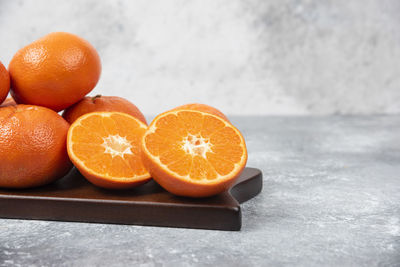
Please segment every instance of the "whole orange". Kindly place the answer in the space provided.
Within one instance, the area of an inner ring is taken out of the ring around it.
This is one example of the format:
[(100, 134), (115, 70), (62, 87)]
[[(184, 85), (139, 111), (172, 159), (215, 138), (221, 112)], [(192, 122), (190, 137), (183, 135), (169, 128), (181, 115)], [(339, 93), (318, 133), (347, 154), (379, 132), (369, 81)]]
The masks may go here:
[(56, 111), (60, 111), (70, 106), (78, 101), (91, 91), (95, 86), (99, 79), (101, 71), (101, 64), (99, 56), (94, 47), (87, 41), (73, 34), (62, 32), (56, 32), (47, 35), (19, 50), (12, 59), (9, 65), (9, 71), (11, 79), (11, 94), (17, 103), (38, 105), (50, 108)]
[(0, 187), (13, 188), (25, 188), (38, 186), (46, 184), (64, 176), (70, 170), (72, 166), (67, 153), (66, 140), (69, 125), (62, 117), (52, 110), (43, 107), (30, 105), (17, 105), (0, 108)]
[(8, 94), (10, 87), (10, 79), (9, 74), (7, 70), (1, 62), (0, 63), (0, 104), (5, 100)]
[(134, 104), (127, 100), (123, 98), (115, 96), (105, 96), (97, 95), (93, 97), (86, 97), (63, 112), (62, 116), (71, 124), (79, 117), (87, 113), (94, 112), (120, 112), (128, 114), (136, 118), (147, 125), (146, 119), (140, 110)]

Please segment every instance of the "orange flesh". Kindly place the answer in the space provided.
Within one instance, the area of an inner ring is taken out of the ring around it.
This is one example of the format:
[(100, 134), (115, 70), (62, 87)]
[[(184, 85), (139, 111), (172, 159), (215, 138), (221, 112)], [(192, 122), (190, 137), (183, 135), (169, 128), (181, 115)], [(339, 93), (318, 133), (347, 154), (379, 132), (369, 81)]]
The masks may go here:
[(80, 162), (86, 169), (92, 173), (108, 177), (113, 179), (136, 178), (149, 175), (141, 160), (141, 151), (140, 145), (141, 139), (146, 130), (147, 126), (143, 123), (128, 115), (115, 112), (99, 112), (85, 115), (78, 119), (71, 127), (68, 142), (74, 158)]
[(184, 110), (186, 111), (173, 111), (157, 119), (153, 122), (144, 138), (145, 147), (150, 154), (155, 158), (157, 158), (164, 167), (180, 176), (196, 180), (202, 182), (201, 180), (215, 180), (233, 172), (237, 167), (245, 164), (246, 152), (244, 141), (240, 134), (232, 125), (213, 115), (208, 114), (201, 112)]

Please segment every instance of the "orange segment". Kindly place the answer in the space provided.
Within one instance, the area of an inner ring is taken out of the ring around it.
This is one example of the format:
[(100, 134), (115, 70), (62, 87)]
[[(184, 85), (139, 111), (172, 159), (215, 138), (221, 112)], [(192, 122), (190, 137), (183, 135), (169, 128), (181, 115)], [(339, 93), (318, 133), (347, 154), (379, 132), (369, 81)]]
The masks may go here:
[(86, 114), (78, 118), (70, 127), (68, 132), (67, 143), (68, 153), (71, 160), (78, 169), (90, 182), (101, 187), (117, 189), (134, 187), (151, 179), (150, 175), (144, 166), (141, 157), (141, 144), (142, 138), (147, 128), (145, 124), (137, 119), (125, 113), (113, 112), (95, 112)]
[(160, 185), (170, 192), (178, 195), (192, 197), (202, 197), (214, 195), (226, 190), (234, 183), (244, 168), (247, 160), (247, 151), (243, 136), (230, 122), (219, 116), (198, 110), (191, 110), (175, 109), (157, 116), (149, 126), (142, 140), (142, 158), (148, 168), (151, 175)]
[(113, 118), (109, 117), (102, 117), (102, 121), (101, 125), (102, 125), (107, 135), (110, 136), (110, 135), (112, 136), (119, 135), (118, 127), (116, 123)]
[[(96, 130), (97, 131), (91, 131), (92, 128), (102, 123), (102, 117), (100, 116), (90, 116), (92, 117), (88, 117), (87, 119), (82, 121), (80, 125), (82, 126), (91, 132), (92, 134), (99, 135), (100, 137), (105, 135), (106, 133), (104, 127), (101, 127)], [(81, 136), (77, 134), (76, 136)], [(85, 135), (87, 135), (86, 133)]]
[(103, 141), (100, 135), (95, 132), (91, 131), (90, 128), (86, 128), (85, 126), (81, 125), (77, 125), (75, 129), (75, 134), (73, 137), (73, 142), (76, 143), (94, 144), (93, 143), (101, 144)]
[(225, 127), (211, 134), (210, 139), (210, 140), (214, 145), (229, 144), (239, 144), (241, 143), (241, 139), (237, 134), (233, 128), (227, 127)]
[(219, 130), (225, 127), (225, 125), (222, 121), (210, 116), (211, 117), (207, 117), (204, 119), (202, 128), (201, 133), (202, 136), (207, 138), (214, 133)]
[(214, 145), (212, 148), (212, 152), (219, 156), (221, 158), (225, 160), (229, 161), (233, 163), (240, 161), (241, 158), (243, 154), (243, 148), (239, 146), (233, 146), (229, 144), (224, 144), (226, 145)]
[(207, 159), (210, 163), (220, 175), (224, 175), (228, 174), (233, 171), (235, 167), (233, 162), (231, 161), (226, 160), (221, 157), (218, 156), (218, 154), (212, 153), (207, 153)]
[(72, 145), (74, 153), (80, 158), (85, 161), (87, 161), (96, 156), (102, 155), (104, 152), (105, 148), (97, 144), (79, 143), (75, 143)]
[(182, 159), (186, 154), (183, 150), (177, 147), (173, 148), (171, 146), (171, 149), (169, 149), (160, 155), (159, 158), (162, 164), (169, 165)]
[[(86, 162), (85, 160), (85, 167), (88, 168), (94, 172), (99, 173), (107, 173), (111, 166), (111, 157), (108, 155), (104, 153), (100, 154), (94, 155), (93, 156), (89, 156), (89, 158)], [(78, 164), (74, 164), (75, 166)], [(80, 170), (78, 166), (77, 168)]]
[(211, 180), (217, 178), (217, 174), (213, 166), (209, 163), (207, 158), (203, 158), (202, 156), (197, 155), (193, 157), (193, 166), (191, 169), (189, 176), (193, 179), (203, 179), (205, 178)]
[(184, 129), (186, 129), (188, 133), (193, 135), (198, 134), (201, 130), (203, 122), (204, 116), (201, 114), (193, 112), (187, 111), (182, 111), (178, 113), (178, 120), (182, 122)]
[(171, 131), (176, 133), (179, 136), (186, 134), (186, 129), (184, 128), (183, 121), (179, 120), (176, 114), (168, 114), (170, 115), (164, 117), (157, 121), (157, 127), (161, 129), (167, 129)]
[(185, 176), (189, 175), (190, 170), (191, 172), (193, 161), (193, 157), (189, 155), (185, 155), (184, 157), (177, 161), (169, 164), (168, 167), (171, 171), (177, 173), (178, 175)]

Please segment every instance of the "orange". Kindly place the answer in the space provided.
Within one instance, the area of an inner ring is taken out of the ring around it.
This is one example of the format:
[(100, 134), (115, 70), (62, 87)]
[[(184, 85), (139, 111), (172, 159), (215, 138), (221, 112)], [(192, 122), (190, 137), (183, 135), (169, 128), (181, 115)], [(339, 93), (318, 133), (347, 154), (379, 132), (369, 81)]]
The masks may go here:
[(0, 61), (0, 104), (5, 100), (8, 94), (10, 87), (10, 79), (8, 71), (6, 69), (2, 63)]
[(152, 121), (142, 139), (142, 160), (155, 181), (168, 191), (176, 195), (191, 197), (205, 197), (214, 195), (227, 190), (231, 187), (244, 168), (247, 160), (247, 152), (244, 139), (239, 131), (227, 121), (218, 116), (201, 111), (187, 110), (172, 110), (159, 115)]
[(9, 65), (9, 69), (11, 80), (11, 94), (17, 103), (38, 105), (50, 108), (58, 112), (70, 106), (78, 101), (91, 91), (95, 86), (99, 79), (101, 71), (101, 64), (99, 56), (94, 47), (87, 41), (73, 34), (62, 32), (55, 32), (47, 35), (19, 50), (12, 59)]
[(66, 146), (66, 138), (69, 125), (62, 117), (52, 110), (42, 107), (30, 105), (17, 105), (0, 108), (0, 187), (15, 188), (25, 188), (43, 185), (62, 177), (71, 169), (72, 165), (68, 157)]
[(68, 153), (72, 161), (84, 177), (94, 184), (101, 187), (113, 189), (119, 189), (130, 188), (144, 183), (152, 179), (143, 165), (141, 158), (141, 148), (140, 143), (143, 135), (147, 128), (147, 125), (135, 118), (127, 114), (118, 112), (92, 112), (84, 115), (78, 118), (71, 126), (68, 132), (67, 143)]
[(15, 99), (8, 97), (10, 98), (6, 98), (4, 101), (0, 106), (1, 107), (13, 106), (17, 105), (14, 100)]
[(227, 117), (219, 110), (211, 106), (204, 104), (194, 103), (190, 103), (192, 104), (186, 104), (175, 108), (172, 110), (179, 110), (184, 109), (195, 110), (204, 112), (208, 113), (213, 114), (222, 118), (226, 120), (227, 121), (229, 121)]
[(139, 109), (135, 105), (129, 101), (123, 98), (115, 96), (105, 96), (97, 95), (93, 97), (86, 97), (77, 103), (65, 110), (62, 115), (69, 123), (73, 123), (77, 118), (85, 114), (90, 112), (103, 111), (114, 111), (126, 113), (138, 119), (147, 125), (146, 119)]

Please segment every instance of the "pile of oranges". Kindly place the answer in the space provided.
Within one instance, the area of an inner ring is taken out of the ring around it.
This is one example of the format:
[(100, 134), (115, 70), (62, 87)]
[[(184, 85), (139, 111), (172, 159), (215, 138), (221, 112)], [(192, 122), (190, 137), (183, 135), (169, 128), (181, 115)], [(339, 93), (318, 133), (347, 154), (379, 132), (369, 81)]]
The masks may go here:
[[(179, 196), (196, 197), (205, 197), (214, 195), (229, 189), (245, 167), (247, 159), (247, 152), (244, 138), (223, 113), (213, 107), (203, 104), (190, 104), (181, 106), (160, 114), (148, 126), (144, 116), (136, 106), (124, 98), (113, 96), (86, 96), (96, 85), (101, 75), (101, 63), (99, 55), (93, 46), (85, 40), (70, 33), (57, 32), (49, 34), (19, 50), (11, 60), (8, 70), (0, 63), (0, 148), (0, 188), (27, 188), (45, 185), (67, 174), (74, 165), (84, 177), (96, 186), (112, 189), (126, 189), (141, 185), (153, 179), (168, 191)], [(5, 99), (10, 91), (12, 98)], [(62, 116), (57, 113), (63, 111)]]

